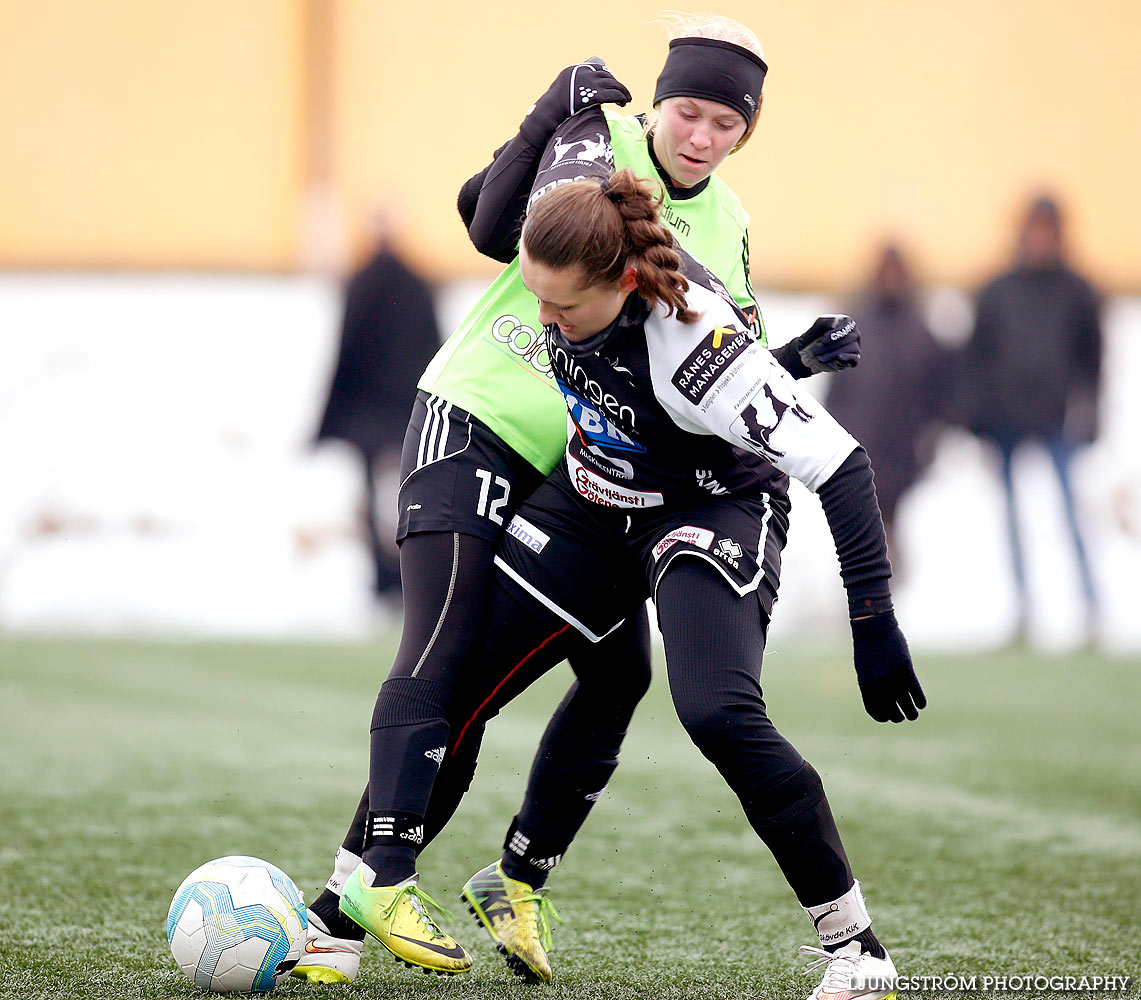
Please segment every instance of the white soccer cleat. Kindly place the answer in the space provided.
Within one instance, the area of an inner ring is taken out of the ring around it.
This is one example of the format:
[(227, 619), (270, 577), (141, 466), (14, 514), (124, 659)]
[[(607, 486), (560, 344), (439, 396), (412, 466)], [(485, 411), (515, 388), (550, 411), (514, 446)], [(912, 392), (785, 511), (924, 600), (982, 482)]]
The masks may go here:
[(882, 960), (862, 952), (859, 941), (853, 941), (834, 952), (811, 946), (801, 946), (800, 953), (817, 956), (804, 971), (808, 974), (826, 964), (822, 982), (810, 995), (808, 1000), (896, 1000), (896, 985), (898, 978), (893, 962), (887, 952)]
[(308, 929), (303, 942), (299, 959), (291, 974), (295, 978), (306, 980), (313, 984), (349, 984), (355, 979), (359, 970), (364, 940), (335, 937), (321, 919), (310, 908), (307, 912), (308, 920)]

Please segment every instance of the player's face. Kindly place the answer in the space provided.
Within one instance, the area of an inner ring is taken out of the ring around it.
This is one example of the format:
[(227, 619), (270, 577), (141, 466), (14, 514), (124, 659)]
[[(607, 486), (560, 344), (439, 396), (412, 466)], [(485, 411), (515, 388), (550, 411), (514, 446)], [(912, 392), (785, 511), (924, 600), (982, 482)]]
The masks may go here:
[(573, 342), (582, 341), (602, 331), (617, 318), (629, 293), (635, 287), (634, 270), (630, 267), (618, 282), (584, 287), (584, 276), (580, 264), (564, 269), (555, 269), (530, 259), (524, 247), (520, 246), (520, 273), (523, 284), (537, 297), (539, 309), (538, 319), (544, 325), (556, 324), (564, 337)]
[(728, 106), (709, 100), (691, 97), (674, 97), (663, 100), (658, 107), (659, 118), (653, 134), (653, 150), (659, 161), (677, 186), (692, 187), (709, 177), (723, 161), (745, 132), (748, 123), (741, 114)]

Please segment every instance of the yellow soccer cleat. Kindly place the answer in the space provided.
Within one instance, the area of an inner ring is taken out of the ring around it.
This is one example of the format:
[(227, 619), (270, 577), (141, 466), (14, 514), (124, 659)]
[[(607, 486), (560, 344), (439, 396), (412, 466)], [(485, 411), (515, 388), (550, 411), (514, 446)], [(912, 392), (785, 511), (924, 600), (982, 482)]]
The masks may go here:
[(487, 931), (510, 967), (517, 975), (534, 982), (551, 983), (553, 976), (547, 953), (553, 950), (550, 917), (563, 922), (543, 889), (536, 891), (525, 883), (508, 877), (503, 873), (500, 863), (496, 862), (473, 875), (462, 889), (461, 894), (475, 918)]
[(470, 955), (453, 938), (442, 931), (429, 914), (429, 907), (451, 920), (451, 915), (441, 908), (411, 880), (398, 886), (376, 887), (367, 884), (362, 865), (347, 880), (341, 896), (340, 911), (377, 940), (398, 960), (409, 966), (442, 975), (450, 975), (467, 972), (473, 964)]

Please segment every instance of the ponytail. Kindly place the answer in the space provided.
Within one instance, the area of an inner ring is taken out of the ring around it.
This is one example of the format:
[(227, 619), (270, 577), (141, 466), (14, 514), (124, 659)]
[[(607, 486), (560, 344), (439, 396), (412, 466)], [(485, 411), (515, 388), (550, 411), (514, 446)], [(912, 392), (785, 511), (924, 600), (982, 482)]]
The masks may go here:
[(681, 262), (671, 231), (659, 221), (658, 207), (661, 200), (627, 168), (601, 181), (587, 180), (571, 182), (551, 190), (534, 204), (523, 227), (522, 241), (531, 259), (557, 270), (578, 266), (582, 269), (584, 287), (619, 281), (627, 266), (635, 267), (637, 292), (653, 306), (662, 304), (682, 322), (689, 323), (698, 318), (687, 304), (688, 281), (681, 272)]

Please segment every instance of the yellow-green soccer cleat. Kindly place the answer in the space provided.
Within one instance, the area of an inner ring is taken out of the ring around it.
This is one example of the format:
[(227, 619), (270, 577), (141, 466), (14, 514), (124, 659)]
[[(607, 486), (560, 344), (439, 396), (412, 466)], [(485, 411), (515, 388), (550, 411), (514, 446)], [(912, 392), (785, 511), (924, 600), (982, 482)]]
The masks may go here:
[(547, 953), (553, 950), (550, 917), (563, 922), (543, 889), (534, 890), (526, 883), (507, 877), (498, 861), (473, 875), (460, 892), (477, 921), (485, 928), (515, 974), (534, 982), (551, 983), (553, 977)]
[(348, 879), (341, 895), (340, 911), (380, 942), (396, 959), (411, 967), (443, 975), (449, 975), (467, 972), (473, 964), (470, 955), (453, 938), (442, 931), (429, 914), (429, 907), (451, 920), (451, 916), (411, 881), (397, 886), (373, 887), (366, 883), (362, 865)]

